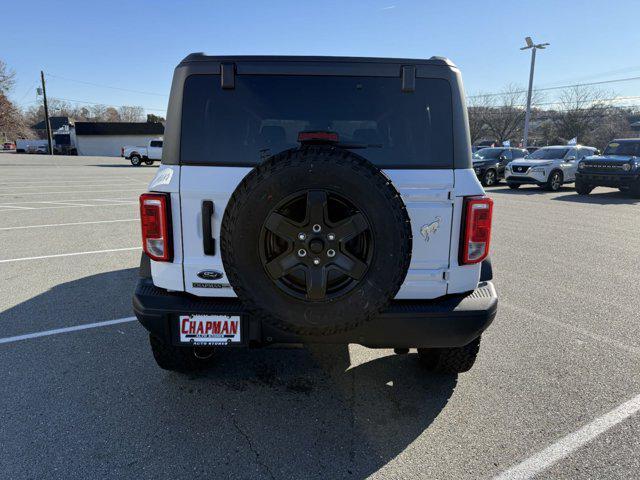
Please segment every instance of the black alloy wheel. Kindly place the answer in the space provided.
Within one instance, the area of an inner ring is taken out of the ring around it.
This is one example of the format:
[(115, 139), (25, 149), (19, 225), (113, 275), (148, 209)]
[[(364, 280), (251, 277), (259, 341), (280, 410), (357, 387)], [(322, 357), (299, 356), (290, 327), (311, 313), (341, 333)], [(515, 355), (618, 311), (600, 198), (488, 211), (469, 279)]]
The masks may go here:
[(483, 178), (482, 182), (483, 186), (489, 187), (495, 185), (497, 182), (497, 175), (496, 170), (495, 170), (491, 168), (487, 170), (483, 176)]
[(343, 295), (356, 286), (366, 273), (370, 264), (374, 248), (371, 226), (364, 214), (349, 200), (331, 191), (318, 189), (299, 192), (289, 196), (279, 203), (267, 217), (261, 232), (260, 247), (260, 256), (267, 274), (282, 291), (297, 298), (315, 301), (327, 300)]

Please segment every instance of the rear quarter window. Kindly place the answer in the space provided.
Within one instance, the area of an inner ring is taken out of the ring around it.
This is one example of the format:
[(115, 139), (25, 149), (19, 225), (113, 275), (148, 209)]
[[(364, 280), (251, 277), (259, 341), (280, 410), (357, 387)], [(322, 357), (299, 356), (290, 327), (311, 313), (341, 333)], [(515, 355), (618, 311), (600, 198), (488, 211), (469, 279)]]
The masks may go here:
[(234, 89), (221, 89), (219, 75), (191, 75), (185, 82), (183, 96), (180, 154), (182, 164), (252, 166), (281, 151), (298, 146), (298, 133), (307, 129), (338, 132), (340, 143), (365, 147), (352, 150), (381, 168), (453, 168), (452, 93), (447, 80), (417, 78), (415, 92), (401, 92), (401, 78), (381, 77), (257, 75), (237, 75)]

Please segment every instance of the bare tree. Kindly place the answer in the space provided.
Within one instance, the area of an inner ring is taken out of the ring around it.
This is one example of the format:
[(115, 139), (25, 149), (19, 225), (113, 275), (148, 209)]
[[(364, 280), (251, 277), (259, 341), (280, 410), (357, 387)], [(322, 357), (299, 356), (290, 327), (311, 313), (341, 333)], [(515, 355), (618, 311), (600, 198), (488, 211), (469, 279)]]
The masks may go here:
[(125, 122), (139, 122), (143, 121), (144, 115), (144, 108), (137, 106), (121, 106), (118, 110), (120, 121)]
[(15, 82), (15, 72), (9, 68), (5, 62), (0, 59), (0, 137), (4, 140), (14, 140), (25, 136), (29, 136), (31, 132), (27, 126), (25, 119), (21, 111), (8, 97), (9, 92), (13, 89)]
[(609, 108), (604, 99), (608, 96), (604, 91), (584, 86), (574, 86), (563, 91), (558, 102), (559, 108), (557, 113), (553, 118), (554, 125), (558, 136), (563, 139), (568, 140), (576, 137), (579, 141), (586, 143), (592, 133), (607, 115)]
[(613, 107), (609, 107), (602, 118), (598, 123), (596, 127), (585, 135), (583, 143), (596, 147), (602, 150), (611, 140), (617, 137), (636, 136), (631, 130), (629, 118), (635, 116), (633, 111), (626, 109)]
[(505, 87), (498, 95), (487, 95), (478, 97), (477, 102), (482, 107), (484, 128), (487, 134), (501, 143), (507, 140), (517, 140), (521, 138), (524, 125), (526, 94), (524, 90), (516, 85), (510, 84)]
[(467, 107), (469, 127), (470, 132), (471, 142), (473, 144), (482, 139), (486, 132), (485, 119), (487, 106), (482, 104), (482, 101), (476, 100), (486, 98), (481, 96), (476, 96), (468, 98), (468, 107)]
[(15, 71), (11, 70), (3, 60), (0, 60), (0, 93), (5, 95), (12, 90), (15, 83)]

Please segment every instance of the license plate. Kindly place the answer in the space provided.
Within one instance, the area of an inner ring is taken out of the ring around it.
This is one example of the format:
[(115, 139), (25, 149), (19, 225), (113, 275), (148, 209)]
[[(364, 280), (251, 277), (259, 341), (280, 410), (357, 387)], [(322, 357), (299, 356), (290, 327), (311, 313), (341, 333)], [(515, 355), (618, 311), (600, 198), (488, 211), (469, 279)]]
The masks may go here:
[(209, 315), (184, 315), (179, 317), (179, 321), (180, 341), (194, 344), (205, 345), (225, 345), (241, 343), (241, 324), (239, 316)]

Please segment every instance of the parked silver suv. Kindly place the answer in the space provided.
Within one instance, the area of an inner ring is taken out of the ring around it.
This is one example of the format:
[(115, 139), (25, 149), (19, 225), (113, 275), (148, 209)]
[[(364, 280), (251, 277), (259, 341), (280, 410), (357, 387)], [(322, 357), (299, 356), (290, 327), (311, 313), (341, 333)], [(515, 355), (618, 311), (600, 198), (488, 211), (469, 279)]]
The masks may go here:
[(574, 182), (579, 161), (588, 156), (596, 154), (597, 148), (585, 146), (565, 146), (549, 146), (541, 148), (522, 159), (511, 162), (505, 167), (505, 180), (510, 188), (517, 189), (523, 184), (534, 184), (551, 191), (558, 191), (563, 184)]

